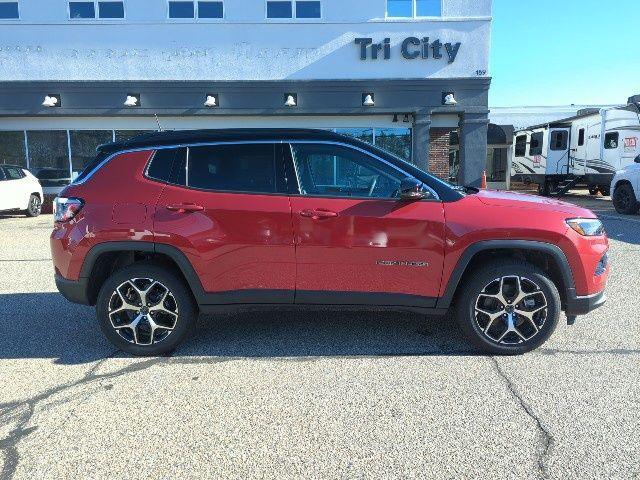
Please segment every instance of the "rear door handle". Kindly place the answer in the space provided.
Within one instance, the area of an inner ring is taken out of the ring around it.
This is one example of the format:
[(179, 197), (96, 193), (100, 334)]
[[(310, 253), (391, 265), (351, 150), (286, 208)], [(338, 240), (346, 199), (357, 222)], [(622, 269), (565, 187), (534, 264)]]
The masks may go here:
[(201, 211), (205, 210), (203, 206), (194, 204), (188, 204), (174, 204), (166, 206), (167, 210), (174, 211), (180, 213), (188, 213)]
[(305, 209), (300, 212), (301, 216), (314, 219), (319, 219), (334, 218), (338, 216), (339, 213), (325, 209)]

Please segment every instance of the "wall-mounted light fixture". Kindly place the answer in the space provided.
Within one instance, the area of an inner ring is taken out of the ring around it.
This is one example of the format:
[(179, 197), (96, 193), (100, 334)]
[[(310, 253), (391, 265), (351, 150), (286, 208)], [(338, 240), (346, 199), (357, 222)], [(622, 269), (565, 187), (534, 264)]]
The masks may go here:
[(215, 107), (219, 107), (218, 94), (206, 94), (206, 99), (204, 103), (204, 106), (212, 108)]
[(138, 94), (132, 93), (128, 93), (126, 99), (124, 103), (124, 106), (129, 107), (138, 107), (141, 105), (140, 100), (140, 95)]
[(46, 107), (61, 107), (61, 96), (58, 94), (49, 94), (44, 97), (42, 104), (42, 105)]
[(456, 100), (453, 92), (443, 92), (442, 97), (442, 104), (448, 106), (454, 106), (458, 104), (457, 100)]
[(363, 93), (362, 96), (362, 105), (366, 107), (371, 107), (375, 106), (375, 98), (374, 93)]
[(410, 116), (407, 112), (405, 115), (404, 113), (403, 122), (406, 123), (410, 123), (411, 121)]
[(285, 97), (285, 101), (284, 105), (287, 107), (296, 107), (298, 103), (297, 93), (286, 93), (284, 99)]
[(398, 114), (394, 114), (393, 117), (393, 118), (392, 122), (394, 123), (398, 123), (399, 119), (398, 121)]

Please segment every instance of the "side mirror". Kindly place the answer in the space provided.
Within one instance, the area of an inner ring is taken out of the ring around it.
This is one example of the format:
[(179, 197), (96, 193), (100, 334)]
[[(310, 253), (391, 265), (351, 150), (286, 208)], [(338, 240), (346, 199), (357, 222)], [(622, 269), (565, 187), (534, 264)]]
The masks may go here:
[(419, 180), (413, 177), (407, 177), (402, 180), (400, 186), (400, 198), (403, 200), (418, 200), (428, 197), (427, 193), (423, 189), (424, 184)]
[(635, 163), (639, 163), (640, 165), (640, 155), (638, 155), (634, 160)]

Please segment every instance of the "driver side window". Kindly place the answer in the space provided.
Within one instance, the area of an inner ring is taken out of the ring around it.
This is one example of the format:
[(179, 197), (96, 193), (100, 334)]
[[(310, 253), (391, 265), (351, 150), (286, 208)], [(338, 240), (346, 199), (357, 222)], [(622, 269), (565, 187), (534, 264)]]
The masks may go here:
[(397, 198), (401, 181), (406, 175), (381, 161), (357, 150), (337, 145), (327, 144), (291, 144), (292, 153), (300, 184), (301, 193), (305, 195), (339, 197), (390, 198)]

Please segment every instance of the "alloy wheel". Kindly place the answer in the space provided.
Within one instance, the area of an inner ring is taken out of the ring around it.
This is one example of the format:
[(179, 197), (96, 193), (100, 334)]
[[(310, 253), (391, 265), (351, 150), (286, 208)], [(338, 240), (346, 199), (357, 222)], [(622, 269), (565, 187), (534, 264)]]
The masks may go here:
[(503, 345), (514, 345), (529, 341), (539, 334), (548, 317), (548, 302), (544, 293), (536, 283), (526, 277), (518, 276), (504, 276), (493, 280), (487, 285), (477, 297), (474, 310), (474, 319), (479, 329), (491, 342)]
[(41, 208), (41, 204), (40, 199), (36, 196), (32, 196), (29, 203), (29, 207), (28, 207), (31, 214), (35, 216), (40, 214)]
[(111, 325), (122, 338), (132, 344), (149, 346), (164, 341), (175, 329), (179, 315), (177, 302), (171, 291), (162, 283), (150, 278), (134, 278), (121, 283), (111, 295), (108, 306), (108, 314)]

